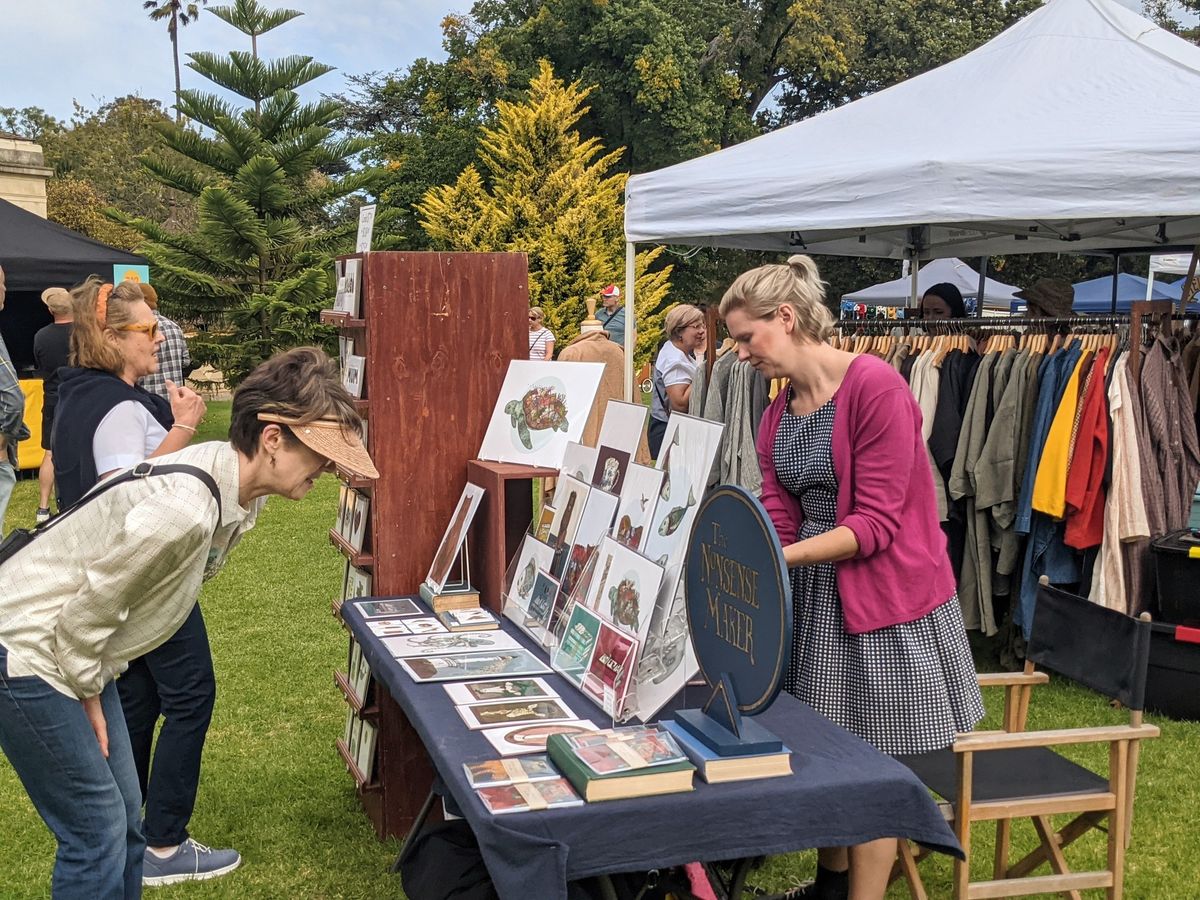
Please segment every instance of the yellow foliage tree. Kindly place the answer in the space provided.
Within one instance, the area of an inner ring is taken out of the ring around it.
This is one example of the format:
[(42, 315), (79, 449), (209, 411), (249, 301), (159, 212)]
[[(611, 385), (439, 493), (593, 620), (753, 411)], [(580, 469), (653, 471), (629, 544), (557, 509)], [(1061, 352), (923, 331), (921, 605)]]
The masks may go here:
[[(559, 348), (575, 337), (586, 314), (585, 298), (596, 294), (606, 283), (624, 283), (623, 193), (627, 175), (611, 172), (624, 149), (604, 153), (599, 139), (582, 139), (574, 127), (589, 110), (583, 103), (592, 89), (559, 80), (546, 60), (541, 61), (524, 103), (498, 102), (496, 127), (484, 130), (478, 154), (479, 166), (469, 164), (454, 183), (432, 188), (416, 206), (423, 229), (441, 250), (527, 253), (531, 304), (542, 307)], [(638, 254), (636, 262), (635, 318), (638, 325), (635, 364), (646, 362), (661, 337), (662, 319), (672, 266), (651, 269), (663, 249), (657, 248)]]

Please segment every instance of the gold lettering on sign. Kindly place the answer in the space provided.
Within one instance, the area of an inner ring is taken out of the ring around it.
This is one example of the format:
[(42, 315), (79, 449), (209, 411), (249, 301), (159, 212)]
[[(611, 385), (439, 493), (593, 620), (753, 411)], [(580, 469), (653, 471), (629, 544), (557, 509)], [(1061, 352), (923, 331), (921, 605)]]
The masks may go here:
[(712, 629), (717, 637), (748, 656), (751, 664), (755, 664), (754, 651), (753, 618), (744, 608), (759, 609), (757, 571), (722, 553), (727, 544), (718, 523), (713, 523), (712, 539), (701, 543), (703, 581), (706, 594), (707, 616), (703, 624), (704, 630)]

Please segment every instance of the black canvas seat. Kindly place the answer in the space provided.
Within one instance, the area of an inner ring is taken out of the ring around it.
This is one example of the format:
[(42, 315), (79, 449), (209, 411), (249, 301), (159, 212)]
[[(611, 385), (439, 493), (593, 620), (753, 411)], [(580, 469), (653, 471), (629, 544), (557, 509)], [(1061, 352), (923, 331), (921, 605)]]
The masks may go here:
[[(1032, 747), (980, 752), (975, 755), (972, 785), (972, 800), (976, 802), (1009, 800), (1032, 797), (1053, 797), (1083, 794), (1107, 790), (1109, 780), (1045, 747)], [(954, 751), (948, 749), (925, 754), (896, 757), (907, 766), (937, 795), (952, 803), (957, 802), (957, 763)]]

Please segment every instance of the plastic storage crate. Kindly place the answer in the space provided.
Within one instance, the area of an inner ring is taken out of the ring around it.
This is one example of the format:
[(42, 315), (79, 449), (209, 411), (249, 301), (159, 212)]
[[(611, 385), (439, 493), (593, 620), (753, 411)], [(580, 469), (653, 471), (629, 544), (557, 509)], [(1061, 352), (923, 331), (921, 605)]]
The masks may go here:
[(1151, 622), (1152, 632), (1145, 701), (1147, 709), (1175, 718), (1200, 720), (1200, 629)]
[(1159, 614), (1157, 618), (1166, 623), (1190, 625), (1200, 625), (1200, 538), (1193, 538), (1190, 530), (1184, 529), (1168, 534), (1152, 543), (1156, 574)]

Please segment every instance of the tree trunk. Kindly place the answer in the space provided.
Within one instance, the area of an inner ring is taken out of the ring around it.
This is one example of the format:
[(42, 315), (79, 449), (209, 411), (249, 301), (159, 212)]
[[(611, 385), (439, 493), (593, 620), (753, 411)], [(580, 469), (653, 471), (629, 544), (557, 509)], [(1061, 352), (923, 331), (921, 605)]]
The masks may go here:
[(176, 114), (176, 118), (177, 124), (182, 125), (184, 118), (180, 107), (181, 93), (181, 80), (179, 60), (177, 34), (178, 36), (177, 19), (173, 12), (170, 29), (170, 35), (172, 47), (175, 82)]

